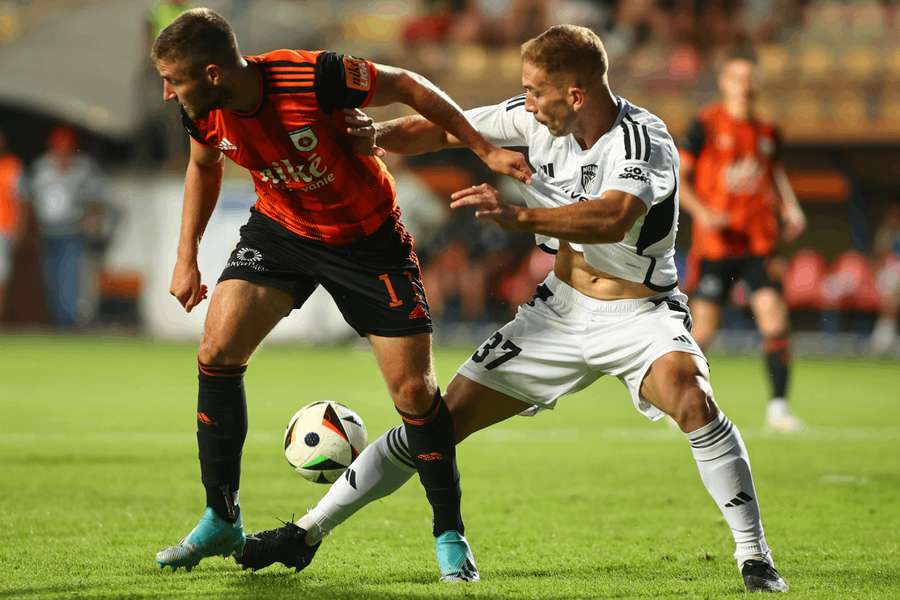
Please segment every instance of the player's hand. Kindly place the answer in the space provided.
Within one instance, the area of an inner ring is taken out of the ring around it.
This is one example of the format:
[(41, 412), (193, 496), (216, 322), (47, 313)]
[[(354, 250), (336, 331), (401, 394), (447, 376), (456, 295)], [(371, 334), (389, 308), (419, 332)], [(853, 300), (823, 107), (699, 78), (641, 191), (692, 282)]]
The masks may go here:
[(207, 286), (201, 283), (201, 275), (196, 263), (196, 261), (177, 261), (173, 272), (172, 281), (170, 287), (170, 292), (180, 303), (188, 313), (197, 305), (207, 297)]
[(523, 209), (520, 207), (503, 203), (497, 190), (488, 184), (482, 184), (463, 189), (452, 194), (450, 208), (457, 209), (467, 207), (475, 207), (475, 218), (489, 220), (506, 229), (515, 230), (525, 230), (519, 221), (518, 216)]
[(793, 241), (802, 235), (806, 229), (807, 224), (805, 215), (801, 209), (797, 208), (792, 208), (785, 211), (783, 215), (783, 237), (788, 242)]
[(729, 223), (728, 214), (708, 209), (706, 209), (697, 214), (696, 218), (704, 228), (716, 231), (727, 228)]
[(524, 183), (531, 184), (532, 171), (529, 164), (525, 158), (521, 153), (496, 147), (492, 147), (482, 158), (483, 162), (494, 172), (512, 177)]
[(386, 154), (386, 150), (376, 145), (376, 139), (377, 133), (372, 119), (366, 113), (359, 109), (344, 109), (345, 121), (347, 126), (346, 131), (349, 135), (353, 137), (353, 149), (356, 154), (381, 157)]

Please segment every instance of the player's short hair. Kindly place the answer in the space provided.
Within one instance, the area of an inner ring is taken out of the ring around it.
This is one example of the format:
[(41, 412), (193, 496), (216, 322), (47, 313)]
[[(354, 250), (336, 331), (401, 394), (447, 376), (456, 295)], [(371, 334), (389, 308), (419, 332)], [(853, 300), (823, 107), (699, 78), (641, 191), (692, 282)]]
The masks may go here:
[(749, 47), (739, 47), (727, 53), (722, 60), (719, 66), (719, 71), (732, 62), (737, 61), (743, 61), (748, 62), (755, 66), (758, 62), (757, 56), (753, 49)]
[(234, 31), (224, 17), (209, 8), (195, 8), (183, 13), (160, 32), (153, 45), (151, 55), (152, 60), (177, 61), (185, 59), (189, 60), (188, 68), (192, 71), (203, 68), (207, 65), (214, 64), (225, 66), (234, 66), (241, 60)]
[(551, 78), (568, 75), (574, 79), (575, 86), (587, 87), (606, 80), (608, 68), (608, 57), (601, 39), (590, 29), (580, 26), (564, 24), (551, 27), (536, 37), (525, 42), (521, 47), (522, 60), (543, 69)]

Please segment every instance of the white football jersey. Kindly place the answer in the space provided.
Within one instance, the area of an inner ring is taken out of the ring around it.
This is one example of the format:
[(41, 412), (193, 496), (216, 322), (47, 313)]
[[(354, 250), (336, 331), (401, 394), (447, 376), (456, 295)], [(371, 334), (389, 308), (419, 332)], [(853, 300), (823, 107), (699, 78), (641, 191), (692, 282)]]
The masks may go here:
[[(590, 148), (583, 150), (573, 136), (555, 137), (524, 108), (525, 96), (520, 95), (499, 104), (467, 110), (466, 115), (478, 131), (492, 144), (508, 147), (527, 146), (530, 161), (535, 170), (530, 187), (519, 182), (518, 186), (528, 207), (557, 207), (591, 199), (598, 199), (608, 190), (619, 190), (636, 196), (646, 204), (648, 211), (634, 223), (621, 242), (605, 244), (578, 244), (567, 242), (575, 250), (582, 253), (592, 267), (615, 277), (644, 284), (656, 291), (667, 291), (677, 287), (678, 277), (674, 259), (679, 204), (677, 190), (679, 158), (674, 142), (662, 120), (646, 110), (619, 98), (619, 113), (612, 127)], [(544, 249), (554, 253), (558, 248), (559, 240), (537, 235), (535, 240)]]

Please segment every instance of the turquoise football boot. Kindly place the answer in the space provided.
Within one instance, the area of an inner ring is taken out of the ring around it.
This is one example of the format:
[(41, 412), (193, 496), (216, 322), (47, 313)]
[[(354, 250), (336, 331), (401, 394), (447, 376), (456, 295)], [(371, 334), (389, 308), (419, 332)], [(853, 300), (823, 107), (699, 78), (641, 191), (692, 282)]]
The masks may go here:
[(189, 571), (204, 558), (219, 555), (226, 557), (242, 552), (245, 542), (241, 516), (239, 511), (235, 522), (231, 523), (219, 517), (211, 507), (207, 507), (200, 521), (190, 533), (179, 543), (158, 552), (156, 556), (156, 561), (160, 568), (169, 567), (174, 571), (181, 567)]
[(481, 579), (471, 550), (466, 538), (454, 530), (447, 530), (436, 538), (435, 550), (442, 582), (475, 582)]

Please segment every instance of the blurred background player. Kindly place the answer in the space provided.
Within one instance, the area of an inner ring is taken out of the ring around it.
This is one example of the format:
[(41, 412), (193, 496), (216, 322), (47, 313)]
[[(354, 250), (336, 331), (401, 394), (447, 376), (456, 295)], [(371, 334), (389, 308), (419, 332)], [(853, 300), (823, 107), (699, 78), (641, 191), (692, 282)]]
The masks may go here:
[(750, 53), (734, 53), (725, 59), (717, 78), (722, 101), (705, 108), (688, 130), (681, 145), (681, 204), (693, 220), (689, 262), (696, 274), (690, 278), (696, 282), (691, 305), (694, 320), (693, 337), (704, 349), (709, 346), (720, 324), (722, 309), (737, 281), (743, 281), (750, 290), (749, 304), (760, 333), (772, 394), (765, 414), (768, 426), (778, 431), (791, 432), (803, 427), (786, 403), (791, 362), (789, 315), (780, 284), (770, 271), (770, 260), (778, 245), (780, 231), (789, 242), (805, 231), (806, 220), (780, 162), (781, 137), (774, 126), (759, 119), (754, 110), (755, 88), (755, 59)]
[(0, 130), (0, 322), (3, 318), (7, 296), (7, 283), (11, 277), (13, 251), (21, 230), (23, 220), (20, 216), (18, 195), (22, 170), (22, 165), (19, 158), (9, 151), (4, 133)]
[(300, 308), (320, 284), (329, 292), (349, 324), (370, 343), (395, 407), (402, 418), (419, 476), (433, 510), (433, 531), (442, 581), (477, 580), (478, 574), (464, 534), (452, 420), (437, 385), (431, 357), (431, 321), (412, 240), (400, 220), (393, 179), (380, 159), (354, 155), (340, 109), (404, 103), (454, 133), (492, 169), (528, 181), (531, 175), (523, 155), (488, 144), (446, 95), (419, 74), (328, 51), (280, 50), (243, 58), (232, 28), (220, 14), (206, 8), (187, 10), (159, 34), (151, 52), (163, 82), (163, 99), (180, 103), (183, 122), (192, 139), (183, 199), (182, 222), (170, 292), (189, 313), (206, 295), (197, 260), (198, 246), (220, 195), (225, 156), (250, 171), (258, 199), (213, 293), (198, 354), (199, 380), (197, 432), (202, 483), (206, 491), (206, 511), (197, 526), (181, 542), (159, 552), (155, 560), (162, 566), (193, 568), (204, 557), (235, 553), (240, 561), (245, 541), (238, 497), (241, 457), (247, 430), (247, 411), (243, 380), (250, 356), (273, 328), (295, 308)]
[(877, 285), (881, 303), (878, 317), (870, 339), (870, 351), (879, 354), (887, 354), (891, 352), (896, 342), (897, 334), (897, 319), (900, 312), (900, 202), (896, 202), (888, 206), (875, 235), (873, 252), (877, 270)]

